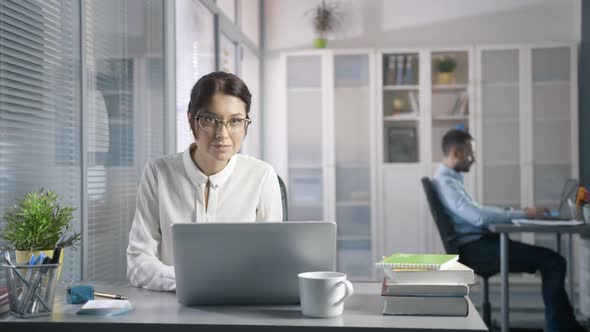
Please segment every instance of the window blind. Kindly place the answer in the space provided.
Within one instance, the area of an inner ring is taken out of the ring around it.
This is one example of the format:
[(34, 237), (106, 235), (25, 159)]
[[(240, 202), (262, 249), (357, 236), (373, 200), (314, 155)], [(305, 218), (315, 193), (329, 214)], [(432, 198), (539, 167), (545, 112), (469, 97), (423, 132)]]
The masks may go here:
[(137, 187), (145, 164), (148, 160), (164, 153), (164, 81), (163, 0), (157, 0), (85, 0), (83, 4), (83, 25), (82, 48), (84, 56), (85, 96), (84, 106), (87, 132), (87, 195), (88, 199), (87, 234), (84, 257), (86, 269), (84, 277), (91, 280), (126, 280), (126, 252), (129, 230), (134, 216)]
[[(76, 207), (73, 223), (76, 229), (80, 230), (81, 208), (80, 100), (79, 82), (80, 78), (79, 13), (79, 2), (70, 0), (24, 1), (0, 0), (0, 212), (17, 203), (16, 199), (28, 192), (40, 189), (53, 190), (62, 196), (61, 203)], [(65, 251), (65, 259), (61, 278), (65, 280), (81, 278), (80, 251), (70, 248)], [(0, 276), (0, 284), (4, 276), (3, 272)], [(0, 218), (0, 228), (3, 222)]]

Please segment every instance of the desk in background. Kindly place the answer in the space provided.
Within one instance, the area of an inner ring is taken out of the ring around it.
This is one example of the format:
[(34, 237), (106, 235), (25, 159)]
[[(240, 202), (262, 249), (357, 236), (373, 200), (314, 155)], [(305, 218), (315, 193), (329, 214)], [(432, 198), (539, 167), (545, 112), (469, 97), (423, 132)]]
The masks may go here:
[[(567, 253), (567, 273), (570, 298), (574, 299), (573, 252), (572, 240), (573, 234), (590, 235), (590, 225), (585, 224), (577, 226), (556, 226), (534, 225), (495, 224), (488, 227), (489, 231), (500, 234), (500, 262), (501, 288), (502, 332), (509, 332), (509, 290), (508, 275), (509, 271), (508, 266), (508, 252), (509, 248), (508, 233), (548, 233), (556, 235), (556, 239), (558, 251), (561, 251), (561, 234), (568, 234)], [(572, 300), (572, 307), (574, 305)]]
[(135, 288), (126, 283), (92, 283), (97, 291), (126, 295), (135, 306), (135, 311), (124, 315), (112, 317), (75, 315), (75, 311), (82, 305), (69, 305), (65, 303), (64, 291), (60, 289), (56, 297), (53, 315), (34, 319), (18, 319), (9, 315), (0, 317), (0, 330), (4, 332), (9, 331), (50, 331), (69, 332), (92, 331), (111, 332), (122, 330), (126, 332), (141, 331), (164, 331), (169, 332), (182, 331), (338, 331), (342, 328), (356, 331), (381, 330), (386, 328), (390, 331), (488, 331), (472, 302), (468, 299), (469, 313), (468, 317), (398, 316), (385, 316), (381, 314), (383, 305), (380, 295), (381, 283), (354, 283), (355, 293), (346, 303), (343, 316), (330, 319), (322, 319), (306, 318), (301, 315), (299, 306), (212, 306), (184, 307), (176, 301), (175, 293), (163, 292), (156, 292)]

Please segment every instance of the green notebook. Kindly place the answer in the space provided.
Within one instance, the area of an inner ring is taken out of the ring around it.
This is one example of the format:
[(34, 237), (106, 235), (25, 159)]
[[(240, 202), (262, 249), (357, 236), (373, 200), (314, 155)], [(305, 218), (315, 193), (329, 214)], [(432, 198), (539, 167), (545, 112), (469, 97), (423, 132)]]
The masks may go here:
[(415, 254), (397, 253), (385, 258), (381, 262), (376, 263), (377, 267), (399, 269), (411, 269), (434, 270), (444, 269), (446, 265), (458, 260), (458, 255), (454, 254), (447, 255), (431, 254)]

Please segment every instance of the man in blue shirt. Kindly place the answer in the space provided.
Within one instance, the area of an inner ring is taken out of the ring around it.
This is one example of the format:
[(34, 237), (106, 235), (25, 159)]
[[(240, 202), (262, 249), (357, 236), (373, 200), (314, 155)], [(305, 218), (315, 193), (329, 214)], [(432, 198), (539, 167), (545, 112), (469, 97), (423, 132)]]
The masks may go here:
[[(433, 183), (444, 206), (454, 225), (455, 231), (459, 234), (473, 232), (485, 232), (488, 225), (498, 223), (510, 223), (512, 219), (534, 218), (541, 219), (548, 210), (544, 208), (528, 207), (522, 210), (508, 209), (480, 205), (465, 191), (462, 173), (468, 172), (475, 161), (474, 154), (474, 142), (470, 134), (462, 130), (451, 130), (444, 135), (442, 145), (444, 158), (435, 175)], [(542, 277), (542, 290), (548, 331), (584, 331), (577, 321), (565, 291), (564, 282), (566, 270), (566, 261), (561, 255), (549, 249), (510, 240), (509, 247), (509, 271), (514, 272), (522, 272), (533, 273), (539, 269)], [(495, 267), (499, 270), (500, 259), (499, 254), (499, 235), (488, 235), (467, 235), (458, 239), (455, 243), (458, 247), (460, 260), (465, 264), (475, 269), (482, 267)]]

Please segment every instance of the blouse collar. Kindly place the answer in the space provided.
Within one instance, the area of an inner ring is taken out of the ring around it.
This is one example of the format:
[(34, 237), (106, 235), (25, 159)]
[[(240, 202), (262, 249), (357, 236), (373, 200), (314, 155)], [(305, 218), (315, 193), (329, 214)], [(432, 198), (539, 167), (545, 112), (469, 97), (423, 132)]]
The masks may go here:
[(234, 171), (236, 163), (236, 155), (233, 155), (230, 159), (227, 165), (219, 172), (210, 176), (205, 175), (197, 166), (192, 159), (191, 152), (191, 148), (195, 146), (193, 142), (183, 153), (183, 161), (185, 169), (190, 179), (195, 186), (199, 187), (206, 184), (209, 179), (211, 184), (211, 188), (217, 188), (224, 185)]

